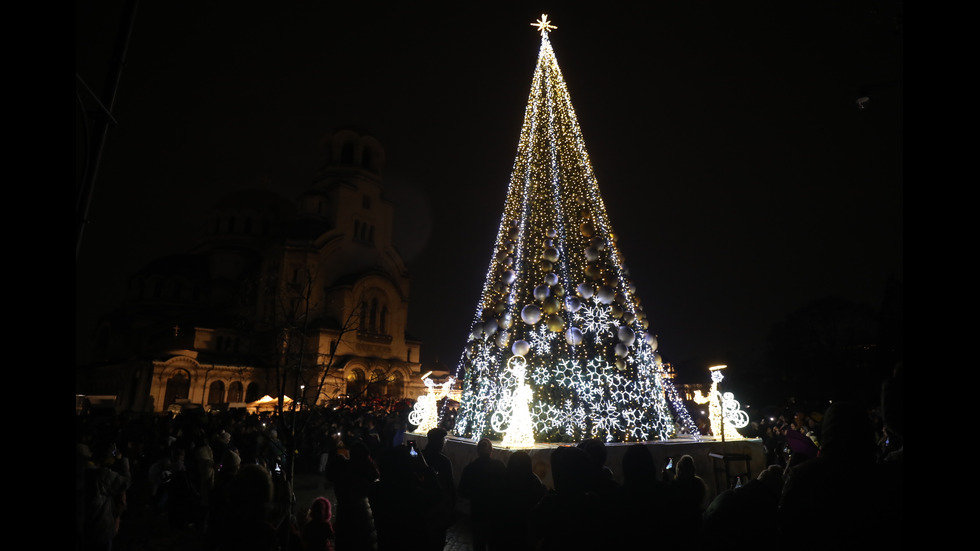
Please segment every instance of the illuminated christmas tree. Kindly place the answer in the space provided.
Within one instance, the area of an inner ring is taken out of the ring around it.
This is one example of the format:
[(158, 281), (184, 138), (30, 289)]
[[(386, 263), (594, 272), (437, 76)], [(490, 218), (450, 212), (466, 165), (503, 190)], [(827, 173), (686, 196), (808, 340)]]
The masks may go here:
[[(544, 15), (534, 25), (541, 33), (540, 49), (501, 222), (485, 282), (457, 373), (462, 372), (463, 388), (454, 433), (462, 437), (510, 442), (514, 434), (526, 435), (527, 427), (509, 426), (509, 421), (530, 423), (535, 442), (574, 442), (596, 437), (611, 442), (644, 441), (671, 438), (679, 428), (697, 438), (698, 431), (664, 372), (657, 344), (624, 263), (593, 172), (568, 91), (547, 34), (555, 28)], [(524, 436), (516, 447), (531, 445)]]

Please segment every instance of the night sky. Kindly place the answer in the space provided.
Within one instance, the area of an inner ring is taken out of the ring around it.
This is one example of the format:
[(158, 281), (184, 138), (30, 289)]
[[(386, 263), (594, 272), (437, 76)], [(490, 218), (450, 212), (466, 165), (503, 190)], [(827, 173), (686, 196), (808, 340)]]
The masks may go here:
[[(338, 127), (352, 126), (378, 138), (386, 151), (385, 190), (398, 205), (395, 241), (413, 276), (408, 332), (423, 341), (422, 360), (455, 365), (462, 351), (493, 248), (541, 40), (532, 23), (545, 12), (557, 29), (550, 35), (619, 244), (665, 361), (697, 375), (714, 363), (729, 363), (729, 377), (737, 377), (738, 363), (761, 358), (771, 325), (814, 299), (833, 295), (878, 307), (890, 274), (902, 279), (902, 131), (900, 2), (635, 2), (563, 3), (444, 2), (402, 3), (269, 2), (223, 1), (205, 2), (140, 2), (115, 105), (116, 125), (109, 131), (76, 269), (77, 355), (87, 349), (96, 316), (119, 301), (128, 276), (157, 256), (187, 252), (210, 204), (229, 192), (253, 187), (272, 188), (293, 199), (309, 185), (320, 162), (318, 140)], [(76, 2), (76, 73), (100, 95), (125, 1)], [(858, 109), (859, 96), (871, 98)]]

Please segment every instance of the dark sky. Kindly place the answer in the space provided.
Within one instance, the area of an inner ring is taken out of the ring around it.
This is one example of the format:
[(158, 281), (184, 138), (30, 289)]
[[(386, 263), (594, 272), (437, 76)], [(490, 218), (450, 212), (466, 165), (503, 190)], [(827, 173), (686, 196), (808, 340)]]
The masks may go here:
[[(649, 2), (554, 3), (458, 2), (395, 3), (259, 2), (222, 0), (209, 2), (140, 2), (114, 109), (117, 124), (109, 132), (77, 265), (77, 341), (86, 342), (96, 315), (119, 300), (128, 276), (154, 257), (187, 251), (209, 205), (229, 191), (266, 186), (294, 198), (310, 183), (319, 164), (318, 140), (337, 127), (352, 125), (378, 138), (386, 149), (385, 190), (398, 204), (398, 245), (413, 275), (408, 331), (423, 341), (422, 360), (457, 364), (492, 253), (540, 42), (532, 23), (545, 12), (558, 28), (550, 37), (571, 96), (612, 225), (665, 360), (695, 370), (720, 363), (761, 357), (771, 325), (815, 298), (838, 296), (878, 307), (889, 274), (902, 278), (902, 138), (900, 3), (871, 1)], [(76, 2), (76, 73), (99, 94), (125, 1)], [(863, 94), (871, 97), (862, 111), (854, 101)]]

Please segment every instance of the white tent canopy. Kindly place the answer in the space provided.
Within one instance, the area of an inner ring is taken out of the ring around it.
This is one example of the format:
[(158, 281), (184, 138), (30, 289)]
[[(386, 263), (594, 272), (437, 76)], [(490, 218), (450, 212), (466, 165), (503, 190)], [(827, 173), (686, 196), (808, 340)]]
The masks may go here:
[[(266, 395), (261, 398), (247, 404), (247, 408), (263, 409), (275, 407), (278, 403), (278, 398), (271, 397), (270, 395)], [(283, 401), (284, 405), (293, 403), (293, 400), (287, 395), (283, 395)]]

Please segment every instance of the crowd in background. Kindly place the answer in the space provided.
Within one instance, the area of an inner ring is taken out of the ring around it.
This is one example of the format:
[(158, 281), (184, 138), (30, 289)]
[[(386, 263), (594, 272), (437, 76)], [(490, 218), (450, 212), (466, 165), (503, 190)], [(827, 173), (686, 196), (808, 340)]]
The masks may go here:
[[(424, 450), (407, 446), (408, 409), (404, 403), (373, 402), (292, 412), (283, 416), (196, 410), (178, 414), (94, 413), (76, 416), (76, 549), (108, 551), (139, 548), (138, 517), (164, 518), (171, 529), (196, 534), (193, 550), (443, 550), (447, 531), (457, 520), (458, 500), (468, 500), (475, 550), (529, 550), (617, 548), (649, 548), (651, 542), (707, 548), (723, 544), (760, 542), (774, 535), (792, 538), (794, 548), (825, 547), (872, 536), (881, 543), (901, 541), (903, 437), (901, 367), (884, 383), (881, 404), (834, 403), (823, 412), (793, 407), (757, 420), (744, 431), (763, 440), (768, 468), (752, 480), (740, 480), (708, 502), (707, 489), (688, 455), (669, 465), (657, 465), (646, 445), (629, 446), (620, 465), (607, 465), (604, 444), (596, 439), (558, 448), (550, 455), (554, 488), (546, 488), (533, 472), (527, 452), (512, 453), (508, 465), (490, 458), (491, 441), (480, 441), (477, 460), (463, 467), (457, 488), (451, 466), (442, 451), (449, 426), (432, 430)], [(318, 500), (307, 510), (298, 512), (289, 481), (296, 470), (321, 473), (333, 486), (337, 501)], [(611, 474), (620, 468), (622, 484)]]

